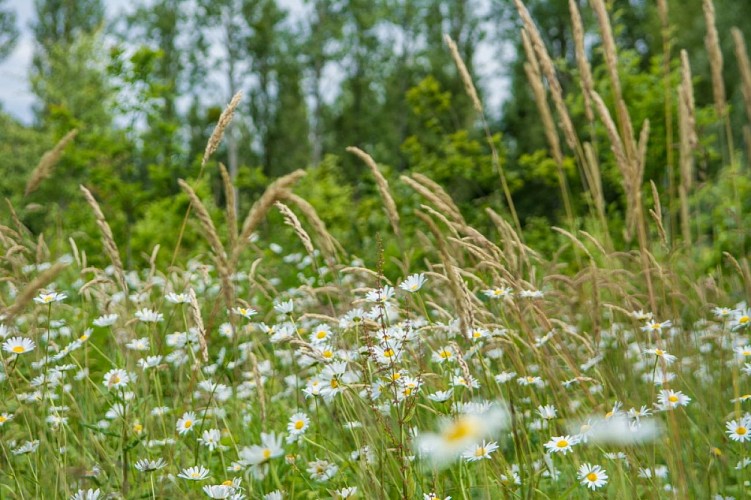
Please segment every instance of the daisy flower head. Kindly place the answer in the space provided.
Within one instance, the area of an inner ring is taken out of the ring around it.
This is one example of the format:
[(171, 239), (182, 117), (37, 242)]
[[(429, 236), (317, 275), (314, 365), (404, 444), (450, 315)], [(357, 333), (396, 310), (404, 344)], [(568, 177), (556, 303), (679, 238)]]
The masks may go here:
[(54, 302), (59, 302), (67, 298), (67, 295), (64, 293), (51, 292), (47, 293), (48, 292), (43, 292), (33, 299), (35, 303), (42, 304), (50, 304)]
[(716, 319), (725, 320), (733, 316), (733, 309), (726, 307), (715, 307), (711, 310)]
[(543, 406), (541, 405), (537, 407), (537, 411), (540, 417), (546, 420), (550, 420), (555, 419), (557, 415), (557, 411), (555, 405), (547, 405)]
[(274, 304), (274, 309), (277, 313), (285, 315), (291, 314), (294, 310), (294, 302), (291, 300), (282, 302), (278, 302)]
[(499, 287), (494, 287), (483, 291), (484, 295), (492, 299), (509, 299), (513, 297), (513, 292), (512, 288), (504, 286)]
[(97, 317), (93, 322), (94, 326), (102, 327), (111, 326), (116, 322), (118, 318), (118, 314), (108, 314)]
[(0, 416), (0, 427), (1, 427), (13, 419), (14, 415), (13, 414), (5, 413), (1, 413)]
[(90, 489), (86, 490), (80, 489), (70, 497), (70, 500), (98, 500), (101, 495), (101, 491), (98, 489)]
[(198, 442), (209, 448), (210, 451), (212, 451), (218, 447), (220, 443), (221, 436), (221, 432), (217, 429), (203, 430), (202, 437), (198, 439)]
[(241, 307), (235, 307), (231, 310), (234, 314), (239, 315), (247, 319), (251, 318), (257, 314), (257, 311), (251, 308)]
[(692, 399), (688, 396), (684, 395), (681, 391), (675, 391), (671, 389), (669, 390), (661, 390), (658, 396), (658, 403), (659, 409), (666, 410), (670, 410), (681, 406), (685, 406), (689, 404)]
[(33, 340), (27, 338), (21, 337), (11, 337), (3, 343), (2, 347), (4, 351), (9, 353), (18, 355), (27, 353), (35, 349), (36, 346)]
[(194, 412), (188, 412), (184, 413), (178, 420), (176, 424), (176, 429), (179, 434), (183, 435), (193, 430), (196, 423), (196, 416)]
[(183, 293), (179, 293), (169, 292), (164, 298), (169, 302), (175, 304), (186, 303), (190, 303), (190, 298), (188, 294)]
[(646, 312), (642, 310), (638, 310), (640, 311), (633, 311), (628, 315), (632, 318), (638, 320), (651, 320), (653, 317), (653, 313), (649, 312)]
[(316, 460), (308, 463), (307, 471), (310, 475), (311, 479), (321, 482), (324, 482), (332, 478), (338, 470), (338, 466), (326, 460)]
[(200, 466), (196, 466), (183, 469), (177, 476), (183, 479), (198, 481), (204, 480), (209, 477), (210, 471), (202, 465), (198, 465)]
[(433, 351), (431, 358), (433, 362), (441, 363), (455, 359), (455, 354), (453, 348), (449, 346), (445, 346), (436, 351)]
[(325, 324), (321, 324), (314, 328), (312, 332), (309, 337), (312, 344), (317, 345), (323, 344), (330, 341), (333, 334), (330, 326)]
[(544, 297), (544, 293), (542, 291), (536, 290), (523, 290), (518, 294), (522, 298), (535, 299), (542, 298)]
[(155, 323), (163, 321), (163, 314), (151, 309), (146, 308), (142, 308), (135, 313), (136, 318), (140, 321), (146, 323)]
[(436, 466), (443, 466), (447, 465), (479, 442), (497, 434), (500, 430), (506, 427), (509, 421), (508, 412), (501, 406), (497, 404), (487, 405), (466, 405), (466, 411), (462, 412), (454, 419), (444, 419), (441, 423), (439, 433), (425, 432), (418, 434), (415, 440), (415, 451), (419, 457), (426, 459)]
[(579, 441), (577, 437), (569, 435), (553, 437), (547, 443), (543, 444), (550, 454), (555, 453), (561, 453), (564, 455), (571, 451), (572, 451), (572, 446), (577, 445)]
[(726, 423), (726, 432), (732, 441), (743, 442), (751, 440), (751, 416), (747, 415), (738, 420), (732, 420)]
[(735, 311), (731, 320), (729, 324), (732, 330), (739, 330), (747, 328), (751, 325), (751, 309), (747, 308), (743, 308)]
[(418, 292), (427, 280), (423, 273), (418, 274), (413, 274), (409, 276), (403, 281), (398, 285), (401, 289), (411, 293)]
[(299, 412), (291, 416), (287, 426), (287, 430), (291, 436), (296, 436), (304, 434), (308, 428), (310, 424), (310, 419), (305, 413)]
[(131, 375), (126, 371), (122, 369), (112, 369), (105, 374), (103, 378), (103, 385), (109, 390), (122, 388), (126, 386), (131, 380)]
[(235, 487), (223, 484), (218, 485), (205, 485), (202, 489), (206, 495), (210, 498), (215, 499), (226, 499), (231, 497), (235, 491)]
[(134, 465), (137, 470), (141, 472), (151, 472), (159, 470), (163, 468), (167, 465), (166, 461), (162, 458), (156, 460), (142, 459), (137, 461)]
[(284, 450), (281, 445), (281, 437), (273, 433), (261, 433), (261, 444), (243, 448), (239, 453), (240, 458), (250, 465), (258, 465), (263, 464), (274, 458), (284, 455)]
[(338, 499), (347, 499), (354, 498), (357, 493), (358, 489), (357, 487), (344, 487), (334, 492), (334, 497)]
[(665, 361), (666, 364), (672, 364), (677, 358), (676, 356), (672, 355), (661, 349), (657, 348), (650, 349), (644, 350), (644, 354), (647, 355), (655, 356)]
[(654, 320), (648, 320), (645, 325), (640, 329), (645, 332), (649, 332), (660, 333), (664, 329), (672, 326), (672, 322), (670, 320), (661, 322)]
[(434, 393), (427, 396), (431, 401), (442, 403), (448, 400), (452, 397), (453, 393), (453, 388), (450, 388), (446, 391), (437, 391)]
[(461, 455), (466, 461), (471, 462), (486, 459), (491, 459), (490, 454), (497, 450), (499, 447), (496, 441), (488, 443), (484, 439), (481, 444), (477, 444), (468, 449)]
[(581, 482), (581, 484), (592, 490), (595, 490), (607, 484), (608, 477), (606, 472), (600, 465), (592, 465), (588, 463), (584, 463), (579, 467), (578, 474), (578, 478)]
[(382, 288), (369, 291), (366, 295), (366, 300), (373, 303), (380, 304), (385, 304), (389, 300), (394, 297), (394, 288), (388, 285), (386, 285)]
[(145, 351), (149, 350), (150, 345), (150, 341), (148, 337), (144, 337), (142, 338), (134, 339), (129, 342), (124, 346), (130, 350), (139, 351)]

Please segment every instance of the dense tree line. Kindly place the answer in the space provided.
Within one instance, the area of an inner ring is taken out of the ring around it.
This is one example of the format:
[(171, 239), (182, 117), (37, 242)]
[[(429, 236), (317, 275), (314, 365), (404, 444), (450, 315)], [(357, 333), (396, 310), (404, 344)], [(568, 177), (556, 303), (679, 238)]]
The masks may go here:
[[(293, 16), (274, 0), (157, 0), (144, 3), (124, 19), (106, 19), (103, 0), (36, 0), (34, 61), (29, 78), (37, 99), (32, 126), (23, 125), (6, 114), (0, 114), (0, 171), (5, 179), (0, 189), (34, 232), (51, 227), (78, 229), (85, 245), (91, 218), (77, 190), (84, 183), (99, 197), (131, 263), (157, 243), (174, 241), (188, 202), (179, 192), (177, 178), (198, 178), (202, 151), (221, 110), (238, 90), (245, 95), (216, 158), (227, 166), (237, 188), (239, 209), (245, 211), (269, 180), (301, 167), (310, 171), (300, 188), (344, 240), (367, 246), (387, 225), (366, 167), (343, 150), (354, 145), (371, 153), (391, 179), (406, 171), (422, 172), (447, 187), (471, 219), (485, 225), (480, 208), (489, 204), (502, 212), (502, 197), (481, 117), (474, 110), (442, 38), (446, 32), (455, 40), (471, 74), (476, 74), (479, 46), (497, 58), (511, 45), (517, 50), (506, 70), (510, 91), (501, 110), (487, 110), (491, 139), (496, 146), (523, 224), (534, 232), (540, 221), (563, 223), (563, 207), (542, 126), (525, 74), (518, 19), (513, 2), (426, 0), (305, 0), (305, 14)], [(669, 0), (670, 26), (663, 26), (652, 1), (614, 0), (608, 4), (622, 51), (622, 71), (635, 116), (653, 119), (648, 179), (655, 179), (661, 188), (673, 182), (664, 162), (671, 144), (669, 125), (657, 118), (676, 103), (672, 88), (662, 82), (678, 78), (677, 52), (687, 49), (696, 75), (708, 75), (701, 0)], [(552, 55), (560, 62), (560, 78), (579, 126), (596, 142), (603, 131), (587, 127), (584, 105), (580, 102), (568, 3), (554, 0), (526, 1)], [(726, 63), (727, 93), (731, 103), (734, 138), (723, 137), (718, 126), (717, 140), (743, 145), (740, 79), (728, 30), (734, 24), (749, 35), (751, 4), (741, 0), (715, 0)], [(80, 132), (55, 169), (52, 181), (23, 197), (24, 184), (42, 154), (73, 128)], [(0, 58), (8, 54), (19, 33), (11, 7), (0, 1)], [(622, 211), (622, 196), (604, 150), (602, 154), (604, 192), (614, 218)], [(603, 71), (594, 16), (582, 0), (590, 59), (596, 74)], [(574, 214), (580, 224), (588, 209), (580, 174), (569, 160), (566, 174), (575, 199)], [(202, 175), (201, 195), (219, 206), (224, 202), (218, 171), (211, 166)], [(718, 158), (716, 144), (705, 144), (700, 161), (703, 179), (714, 179), (727, 159)], [(713, 99), (710, 78), (698, 77), (695, 82), (697, 110), (709, 109)], [(403, 209), (416, 208), (407, 191), (395, 185)], [(714, 127), (716, 119), (709, 111), (699, 116), (699, 126)], [(189, 232), (184, 246), (197, 245), (201, 239)], [(477, 81), (481, 93), (497, 81)]]

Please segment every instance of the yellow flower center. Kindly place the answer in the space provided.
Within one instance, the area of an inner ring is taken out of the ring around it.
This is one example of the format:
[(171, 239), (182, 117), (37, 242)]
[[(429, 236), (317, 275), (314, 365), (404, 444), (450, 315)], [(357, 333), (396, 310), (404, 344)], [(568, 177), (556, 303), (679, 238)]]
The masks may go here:
[(556, 445), (559, 448), (565, 448), (569, 446), (569, 442), (563, 439), (557, 442)]
[(304, 426), (305, 424), (303, 420), (299, 420), (295, 422), (294, 427), (297, 430), (301, 430)]
[(591, 473), (587, 474), (586, 479), (591, 482), (595, 482), (597, 479), (597, 474), (593, 472), (589, 472)]
[(482, 337), (482, 333), (478, 331), (474, 331), (473, 334), (473, 338), (478, 338)]
[(330, 386), (330, 387), (335, 389), (335, 388), (339, 387), (339, 382), (335, 379), (331, 379)]
[(190, 474), (192, 478), (196, 478), (200, 477), (200, 474), (197, 472), (193, 472)]
[(674, 403), (678, 402), (679, 398), (675, 395), (671, 395), (668, 397), (668, 401), (672, 403)]
[(392, 382), (400, 379), (401, 378), (401, 374), (398, 372), (396, 372), (391, 375)]
[(8, 420), (6, 416), (0, 415), (0, 424), (4, 423)]
[(327, 332), (323, 330), (319, 330), (316, 335), (317, 339), (323, 339), (327, 336)]
[(744, 315), (745, 316), (741, 316), (738, 321), (741, 324), (745, 324), (751, 321), (751, 317)]
[(444, 438), (449, 442), (460, 441), (473, 434), (473, 430), (470, 422), (465, 418), (455, 421), (443, 434)]
[(474, 455), (477, 457), (481, 457), (485, 455), (486, 452), (484, 447), (478, 447), (475, 451)]
[(664, 353), (664, 351), (660, 349), (655, 349), (655, 354), (658, 356), (662, 356)]
[(444, 359), (447, 359), (451, 357), (451, 352), (447, 350), (444, 350), (440, 352), (440, 357)]
[(141, 423), (137, 423), (133, 425), (133, 428), (134, 432), (139, 433), (141, 433), (143, 429), (143, 425), (139, 424)]
[(84, 341), (85, 341), (89, 338), (88, 335), (84, 334), (79, 337), (79, 340)]
[(119, 383), (120, 383), (121, 379), (118, 375), (115, 374), (110, 377), (109, 384), (111, 385), (115, 385)]
[(226, 480), (221, 484), (224, 486), (233, 486), (233, 484), (232, 480)]
[(25, 348), (21, 345), (16, 345), (18, 346), (14, 346), (12, 349), (13, 352), (18, 354), (23, 353), (25, 352)]
[(387, 357), (393, 357), (395, 354), (394, 350), (390, 348), (389, 348), (384, 351), (384, 356)]
[(330, 350), (325, 350), (322, 352), (322, 356), (325, 358), (332, 358), (333, 356), (333, 352)]
[(415, 291), (417, 290), (418, 286), (417, 284), (413, 284), (409, 286), (410, 290)]
[(266, 460), (270, 458), (271, 456), (271, 450), (267, 448), (265, 448), (262, 453), (264, 459)]
[(743, 426), (739, 426), (736, 430), (736, 434), (741, 436), (747, 434), (748, 430), (744, 427)]
[(187, 429), (191, 428), (193, 424), (192, 420), (186, 420), (183, 425), (184, 428)]

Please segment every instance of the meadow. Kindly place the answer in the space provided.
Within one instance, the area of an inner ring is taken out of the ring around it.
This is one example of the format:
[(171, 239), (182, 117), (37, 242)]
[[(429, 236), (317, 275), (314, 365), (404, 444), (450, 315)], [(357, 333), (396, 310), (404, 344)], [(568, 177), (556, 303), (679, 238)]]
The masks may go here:
[[(198, 228), (208, 249), (187, 257), (180, 251), (182, 232), (171, 248), (154, 247), (148, 267), (127, 270), (108, 222), (89, 185), (79, 188), (99, 231), (101, 256), (87, 255), (68, 234), (51, 250), (43, 235), (31, 234), (10, 205), (0, 230), (0, 360), (0, 498), (264, 498), (455, 498), (745, 498), (751, 491), (749, 480), (751, 341), (751, 274), (747, 253), (724, 253), (714, 267), (701, 260), (713, 243), (694, 224), (701, 208), (691, 204), (696, 152), (704, 130), (723, 137), (732, 219), (743, 220), (743, 201), (732, 197), (748, 180), (747, 158), (733, 147), (721, 76), (710, 75), (717, 90), (713, 128), (699, 129), (693, 102), (691, 69), (685, 57), (676, 62), (679, 185), (672, 214), (663, 208), (658, 187), (644, 176), (650, 140), (649, 120), (634, 124), (620, 85), (617, 51), (603, 1), (594, 0), (593, 11), (601, 30), (607, 98), (600, 97), (580, 37), (576, 46), (583, 100), (607, 143), (596, 146), (616, 165), (624, 196), (625, 225), (611, 228), (604, 203), (597, 156), (573, 125), (555, 68), (525, 7), (518, 1), (530, 78), (560, 183), (560, 197), (571, 207), (563, 174), (565, 147), (586, 180), (589, 212), (585, 221), (546, 229), (566, 242), (554, 252), (527, 245), (501, 163), (496, 164), (500, 205), (481, 214), (493, 229), (485, 234), (471, 225), (443, 186), (418, 173), (387, 179), (368, 151), (348, 147), (374, 178), (388, 225), (364, 260), (342, 245), (310, 203), (293, 192), (307, 172), (300, 170), (274, 180), (246, 214), (237, 214), (230, 174), (212, 160), (243, 96), (238, 93), (219, 118), (195, 177), (178, 182), (190, 202), (182, 225)], [(207, 169), (220, 170), (226, 203), (219, 211), (209, 208), (196, 189)], [(474, 107), (482, 117), (483, 106), (452, 39), (445, 39)], [(70, 137), (43, 158), (27, 182), (34, 188), (45, 181)], [(751, 105), (751, 71), (742, 37), (733, 34), (744, 78), (744, 94)], [(420, 203), (406, 211), (392, 193), (396, 183)], [(717, 37), (711, 28), (706, 42), (715, 71)], [(284, 223), (261, 232), (271, 213)], [(575, 34), (581, 21), (575, 2), (571, 2)], [(677, 221), (673, 232), (665, 229), (670, 218)]]

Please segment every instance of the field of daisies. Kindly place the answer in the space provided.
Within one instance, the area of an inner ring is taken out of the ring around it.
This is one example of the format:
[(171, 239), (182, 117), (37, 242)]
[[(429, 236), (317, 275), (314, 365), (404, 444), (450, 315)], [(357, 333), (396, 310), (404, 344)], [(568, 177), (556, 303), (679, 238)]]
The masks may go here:
[[(388, 182), (377, 163), (364, 150), (349, 148), (367, 167), (378, 188), (387, 227), (358, 252), (342, 247), (311, 204), (293, 192), (303, 170), (273, 181), (246, 214), (237, 214), (232, 183), (225, 169), (210, 161), (241, 97), (237, 95), (219, 119), (196, 178), (178, 182), (190, 202), (184, 224), (198, 232), (206, 244), (193, 250), (156, 247), (144, 268), (128, 269), (92, 186), (80, 188), (98, 228), (95, 256), (78, 247), (75, 235), (33, 235), (9, 205), (0, 222), (0, 499), (274, 499), (375, 498), (381, 499), (744, 498), (751, 493), (751, 338), (751, 273), (747, 255), (724, 254), (715, 267), (700, 264), (699, 255), (712, 250), (706, 239), (691, 242), (693, 208), (681, 183), (680, 214), (663, 213), (656, 184), (647, 207), (648, 179), (643, 179), (649, 124), (646, 120), (637, 142), (625, 103), (613, 81), (618, 127), (594, 87), (584, 85), (610, 140), (611, 170), (624, 178), (624, 224), (609, 230), (593, 147), (564, 126), (563, 134), (588, 177), (593, 215), (548, 230), (563, 242), (553, 255), (527, 246), (501, 169), (498, 213), (488, 207), (483, 231), (471, 226), (443, 187), (416, 172)], [(518, 1), (532, 70), (543, 71), (551, 93), (560, 92), (552, 62), (528, 13)], [(221, 167), (226, 208), (198, 196), (203, 172)], [(603, 26), (605, 61), (615, 81), (618, 75), (604, 2), (593, 0)], [(446, 39), (476, 109), (483, 109), (452, 40)], [(404, 207), (391, 195), (395, 180), (420, 203)], [(687, 119), (681, 122), (681, 163), (691, 147)], [(664, 219), (681, 219), (684, 237), (665, 234)], [(55, 155), (45, 155), (34, 183), (48, 176)], [(564, 96), (553, 94), (557, 116), (567, 117)], [(682, 90), (686, 94), (692, 84), (689, 71)], [(550, 118), (547, 133), (559, 143)]]
[[(71, 239), (71, 253), (52, 258), (20, 228), (1, 226), (2, 258), (2, 357), (0, 425), (0, 494), (5, 498), (428, 498), (677, 498), (742, 497), (746, 492), (751, 415), (744, 409), (751, 371), (750, 313), (742, 298), (749, 284), (742, 265), (733, 259), (715, 275), (698, 277), (666, 266), (653, 269), (652, 297), (645, 291), (636, 256), (581, 243), (591, 263), (573, 277), (555, 272), (561, 265), (516, 242), (502, 248), (459, 222), (444, 233), (423, 213), (436, 238), (422, 269), (408, 269), (394, 281), (356, 259), (338, 262), (311, 247), (315, 238), (290, 249), (252, 237), (230, 276), (219, 256), (207, 254), (166, 269), (129, 270), (91, 267)], [(280, 289), (282, 273), (297, 284)]]

